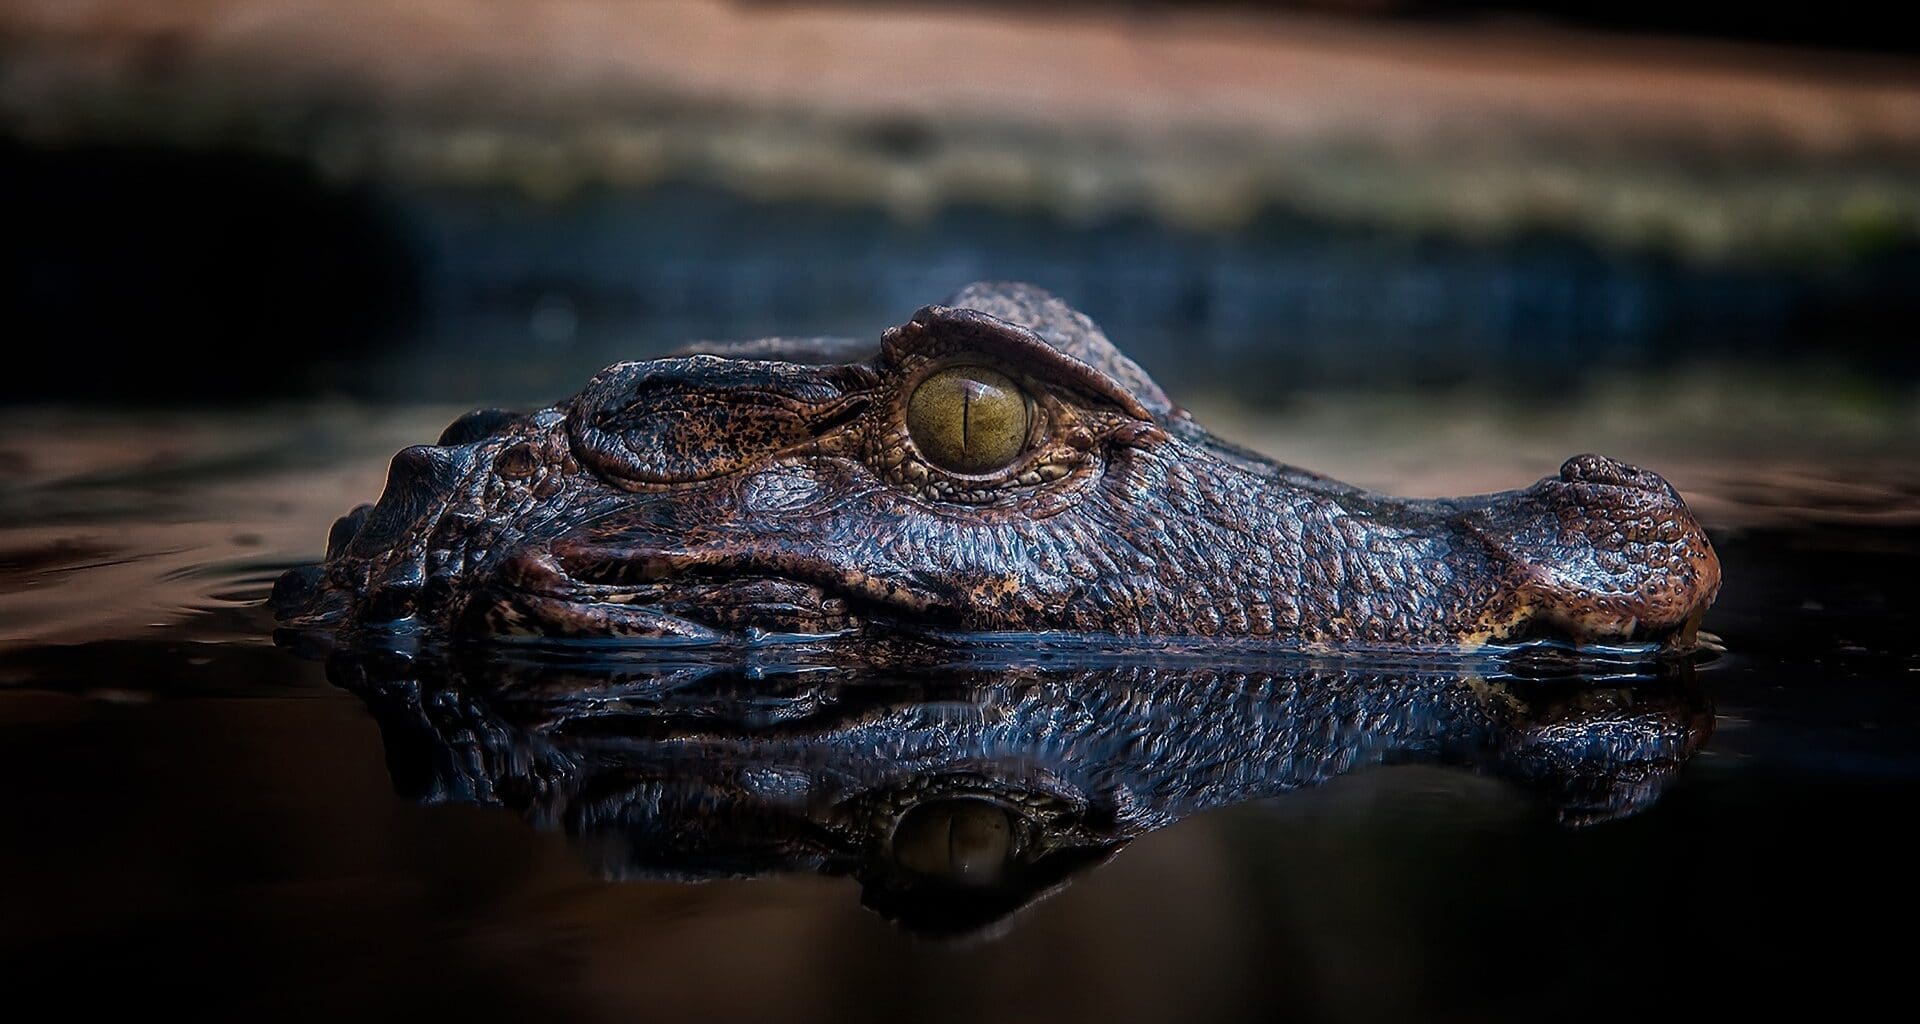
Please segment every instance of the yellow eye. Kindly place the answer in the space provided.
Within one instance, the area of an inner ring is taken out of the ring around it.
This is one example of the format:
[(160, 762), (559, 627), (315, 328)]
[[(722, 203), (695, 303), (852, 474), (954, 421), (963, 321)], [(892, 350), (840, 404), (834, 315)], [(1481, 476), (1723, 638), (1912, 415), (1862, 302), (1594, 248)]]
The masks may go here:
[(980, 366), (954, 366), (939, 371), (925, 379), (908, 399), (906, 418), (909, 435), (923, 456), (940, 467), (956, 473), (985, 474), (1010, 465), (1025, 450), (1030, 424), (1029, 400), (1020, 386), (1004, 374)]

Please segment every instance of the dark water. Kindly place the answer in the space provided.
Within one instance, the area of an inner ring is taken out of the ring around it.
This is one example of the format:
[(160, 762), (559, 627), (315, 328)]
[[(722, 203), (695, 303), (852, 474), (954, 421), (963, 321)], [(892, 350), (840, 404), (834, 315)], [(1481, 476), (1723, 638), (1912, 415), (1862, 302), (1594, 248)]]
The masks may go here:
[[(276, 645), (258, 602), (279, 568), (315, 554), (330, 516), (377, 490), (385, 455), (445, 413), (301, 407), (264, 413), (129, 419), (42, 411), (0, 421), (0, 774), (7, 799), (0, 835), (0, 974), (16, 1004), (46, 998), (81, 1014), (177, 1009), (205, 1018), (1220, 1020), (1532, 1019), (1714, 1014), (1812, 996), (1832, 1011), (1903, 992), (1913, 899), (1907, 827), (1920, 793), (1919, 487), (1897, 461), (1798, 476), (1742, 464), (1660, 461), (1712, 525), (1728, 582), (1707, 623), (1728, 651), (1698, 664), (1638, 667), (1587, 678), (1517, 678), (1502, 666), (1106, 659), (1080, 665), (1010, 652), (943, 667), (818, 669), (764, 653), (751, 663), (446, 652), (347, 652)], [(1454, 474), (1465, 489), (1529, 479), (1485, 462)], [(1392, 487), (1389, 463), (1322, 466)]]

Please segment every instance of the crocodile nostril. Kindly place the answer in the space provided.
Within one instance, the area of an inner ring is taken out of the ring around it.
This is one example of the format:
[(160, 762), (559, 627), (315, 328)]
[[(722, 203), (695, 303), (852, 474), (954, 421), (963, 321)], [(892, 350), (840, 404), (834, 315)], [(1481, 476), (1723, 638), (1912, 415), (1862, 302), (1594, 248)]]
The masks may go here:
[(1668, 496), (1678, 500), (1678, 494), (1667, 481), (1657, 474), (1611, 458), (1595, 454), (1582, 454), (1569, 459), (1560, 468), (1559, 476), (1563, 482), (1597, 484), (1630, 488)]

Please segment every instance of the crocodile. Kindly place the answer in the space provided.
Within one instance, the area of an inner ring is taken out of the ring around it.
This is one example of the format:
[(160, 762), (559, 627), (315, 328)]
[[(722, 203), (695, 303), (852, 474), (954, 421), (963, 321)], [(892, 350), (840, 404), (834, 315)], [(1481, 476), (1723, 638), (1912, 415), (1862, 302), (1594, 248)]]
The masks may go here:
[(363, 699), (381, 726), (395, 788), (411, 800), (501, 807), (571, 836), (599, 874), (611, 880), (688, 881), (807, 873), (855, 879), (867, 907), (917, 935), (982, 937), (1143, 836), (1202, 812), (1308, 789), (1374, 764), (1432, 764), (1503, 779), (1564, 825), (1583, 829), (1649, 808), (1713, 731), (1713, 710), (1688, 660), (1660, 661), (1623, 679), (1533, 679), (1462, 667), (1385, 668), (1354, 660), (1128, 661), (1040, 666), (1014, 658), (974, 658), (908, 667), (865, 666), (824, 674), (801, 662), (750, 666), (728, 661), (547, 658), (467, 646), (434, 646), (411, 658), (337, 647), (328, 657), (329, 679)]
[(1034, 286), (983, 282), (869, 340), (781, 338), (710, 345), (606, 368), (573, 397), (532, 414), (480, 409), (393, 458), (382, 496), (334, 523), (322, 563), (287, 571), (272, 591), (276, 614), (291, 625), (439, 630), (454, 635), (725, 643), (771, 636), (868, 637), (911, 631), (1241, 639), (1307, 648), (1471, 648), (1538, 641), (1690, 648), (1722, 579), (1710, 541), (1674, 487), (1656, 474), (1600, 455), (1578, 455), (1529, 488), (1473, 497), (1414, 500), (1374, 493), (1246, 451), (1207, 432), (1086, 316)]

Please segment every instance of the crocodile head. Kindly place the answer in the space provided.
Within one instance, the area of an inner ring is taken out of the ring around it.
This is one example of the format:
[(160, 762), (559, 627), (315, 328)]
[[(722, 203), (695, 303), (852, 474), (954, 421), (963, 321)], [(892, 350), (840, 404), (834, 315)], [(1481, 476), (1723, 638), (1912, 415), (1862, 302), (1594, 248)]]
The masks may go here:
[(977, 284), (867, 343), (775, 339), (608, 367), (574, 397), (531, 415), (483, 411), (458, 419), (435, 444), (410, 447), (394, 457), (384, 494), (335, 523), (324, 562), (286, 574), (272, 600), (285, 621), (372, 627), (404, 621), (469, 634), (727, 640), (755, 633), (858, 634), (914, 629), (1260, 638), (1307, 646), (1467, 647), (1537, 638), (1688, 645), (1721, 580), (1715, 552), (1674, 488), (1655, 474), (1597, 455), (1574, 456), (1556, 474), (1520, 490), (1461, 499), (1407, 500), (1369, 492), (1241, 450), (1212, 437), (1081, 314), (1036, 288)]

